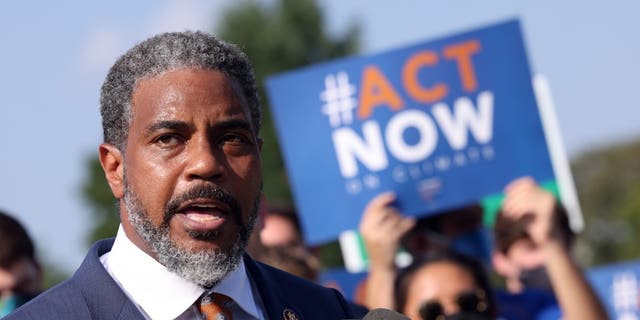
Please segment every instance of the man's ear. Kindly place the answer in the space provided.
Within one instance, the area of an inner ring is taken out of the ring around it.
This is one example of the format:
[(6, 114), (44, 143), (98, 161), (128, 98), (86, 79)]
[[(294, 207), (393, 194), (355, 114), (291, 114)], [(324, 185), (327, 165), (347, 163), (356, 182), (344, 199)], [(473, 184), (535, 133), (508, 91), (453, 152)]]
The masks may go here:
[(496, 251), (492, 252), (492, 262), (495, 272), (504, 277), (510, 277), (516, 273), (516, 271), (513, 265), (503, 253)]
[(124, 158), (122, 152), (116, 147), (107, 143), (102, 143), (99, 147), (99, 159), (109, 185), (115, 198), (118, 199), (122, 199), (124, 191)]

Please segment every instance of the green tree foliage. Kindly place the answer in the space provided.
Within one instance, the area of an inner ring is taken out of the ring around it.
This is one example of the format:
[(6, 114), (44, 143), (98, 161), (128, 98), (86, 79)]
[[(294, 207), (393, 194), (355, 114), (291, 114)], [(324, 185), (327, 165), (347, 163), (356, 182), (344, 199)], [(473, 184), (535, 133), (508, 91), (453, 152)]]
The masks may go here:
[(83, 197), (91, 209), (92, 227), (88, 236), (87, 243), (91, 244), (97, 240), (115, 236), (119, 222), (119, 217), (116, 206), (116, 201), (112, 194), (99, 161), (97, 157), (92, 157), (87, 159), (87, 175), (83, 183), (82, 190)]
[(586, 227), (582, 236), (592, 250), (594, 264), (608, 263), (640, 257), (640, 247), (636, 244), (640, 243), (640, 169), (640, 140), (633, 142), (592, 151), (581, 156), (574, 160), (572, 164), (572, 169), (586, 222)]
[(43, 266), (43, 288), (44, 290), (48, 289), (65, 280), (71, 275), (64, 271), (55, 264), (46, 262), (44, 262), (42, 268)]
[(225, 13), (217, 33), (221, 38), (240, 45), (250, 58), (253, 64), (263, 100), (264, 114), (261, 135), (264, 141), (263, 158), (264, 192), (270, 202), (291, 203), (291, 194), (277, 139), (272, 117), (266, 98), (264, 87), (264, 79), (272, 74), (293, 69), (307, 65), (356, 53), (359, 48), (359, 27), (355, 24), (351, 25), (343, 36), (332, 36), (326, 29), (322, 12), (314, 0), (277, 0), (269, 6), (253, 1), (239, 1)]

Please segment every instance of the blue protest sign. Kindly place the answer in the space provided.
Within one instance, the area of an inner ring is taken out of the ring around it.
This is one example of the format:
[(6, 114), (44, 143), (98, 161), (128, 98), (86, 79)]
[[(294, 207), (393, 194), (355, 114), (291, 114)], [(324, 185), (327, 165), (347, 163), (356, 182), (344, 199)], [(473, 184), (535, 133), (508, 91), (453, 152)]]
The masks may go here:
[(594, 289), (607, 309), (611, 319), (640, 319), (640, 260), (631, 261), (592, 268), (587, 273), (588, 278)]
[(311, 245), (337, 238), (340, 231), (357, 228), (364, 207), (376, 194), (392, 189), (398, 196), (397, 206), (406, 215), (423, 216), (479, 200), (485, 196), (499, 192), (510, 180), (527, 174), (539, 181), (553, 180), (554, 176), (531, 84), (531, 78), (519, 24), (514, 20), (503, 23), (379, 54), (338, 60), (301, 69), (272, 77), (267, 81), (267, 88), (287, 168), (306, 238)]

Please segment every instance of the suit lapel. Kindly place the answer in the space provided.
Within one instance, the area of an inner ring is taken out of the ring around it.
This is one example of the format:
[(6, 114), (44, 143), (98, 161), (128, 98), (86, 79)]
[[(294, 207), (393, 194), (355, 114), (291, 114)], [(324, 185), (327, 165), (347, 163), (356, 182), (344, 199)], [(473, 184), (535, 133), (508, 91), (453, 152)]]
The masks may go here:
[(143, 315), (139, 311), (104, 268), (98, 257), (111, 250), (113, 243), (113, 239), (98, 241), (90, 250), (87, 256), (72, 278), (74, 285), (82, 292), (93, 319), (144, 319)]
[(284, 290), (282, 284), (276, 283), (274, 278), (267, 275), (264, 266), (256, 262), (251, 258), (245, 254), (244, 259), (245, 265), (253, 282), (257, 288), (264, 307), (269, 319), (272, 320), (288, 319), (285, 314), (293, 311), (298, 317), (298, 319), (302, 320), (301, 313), (296, 306), (294, 306), (288, 303), (282, 290)]

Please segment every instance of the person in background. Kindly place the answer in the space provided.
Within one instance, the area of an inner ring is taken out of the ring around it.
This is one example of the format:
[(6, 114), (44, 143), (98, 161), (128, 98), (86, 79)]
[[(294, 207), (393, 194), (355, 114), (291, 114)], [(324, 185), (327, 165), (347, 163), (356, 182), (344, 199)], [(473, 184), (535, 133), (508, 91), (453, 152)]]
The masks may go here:
[(482, 225), (483, 215), (483, 209), (479, 204), (473, 203), (441, 212), (425, 217), (418, 218), (414, 227), (401, 238), (401, 246), (413, 255), (418, 256), (436, 250), (452, 250), (472, 257), (488, 264), (490, 260), (491, 244), (489, 230)]
[(256, 228), (252, 236), (246, 249), (250, 256), (259, 261), (311, 281), (317, 281), (317, 277), (320, 270), (320, 262), (305, 245), (296, 213), (291, 209), (287, 207), (274, 207), (267, 205), (263, 197), (263, 206), (260, 211), (256, 224)]
[[(320, 260), (310, 248), (306, 246), (297, 214), (293, 209), (287, 206), (270, 206), (263, 197), (257, 220), (255, 229), (246, 248), (247, 253), (256, 260), (297, 276), (317, 283), (322, 268)], [(352, 309), (355, 316), (364, 316), (368, 310), (364, 307), (347, 299), (348, 306)], [(323, 285), (340, 291), (340, 288), (327, 284)]]
[(395, 194), (391, 192), (385, 192), (373, 198), (365, 209), (359, 227), (369, 259), (369, 268), (367, 276), (361, 287), (360, 301), (355, 301), (370, 309), (381, 308), (396, 309), (393, 287), (397, 273), (395, 261), (395, 257), (400, 245), (401, 238), (415, 226), (416, 222), (415, 218), (403, 216), (393, 205), (396, 198)]
[(279, 207), (273, 206), (268, 206), (267, 211), (264, 217), (263, 227), (259, 234), (261, 242), (266, 246), (270, 247), (283, 246), (304, 246), (304, 242), (300, 225), (297, 215), (293, 209), (283, 206)]
[[(585, 279), (581, 271), (569, 253), (566, 233), (562, 233), (562, 222), (564, 211), (551, 194), (539, 188), (531, 178), (521, 178), (515, 180), (505, 188), (506, 197), (502, 207), (503, 214), (515, 221), (521, 221), (528, 236), (528, 247), (535, 248), (538, 255), (544, 263), (544, 270), (549, 276), (549, 282), (557, 299), (563, 319), (606, 319), (607, 315), (604, 308)], [(361, 221), (360, 229), (369, 257), (370, 267), (365, 288), (364, 303), (368, 308), (393, 308), (398, 306), (391, 288), (396, 272), (394, 258), (402, 239), (416, 223), (414, 218), (403, 216), (393, 205), (396, 196), (392, 193), (383, 193), (372, 200), (366, 208)], [(511, 296), (497, 295), (497, 300), (504, 303), (499, 303), (500, 316), (509, 319), (535, 319), (533, 308), (517, 303), (523, 299), (515, 299)], [(516, 260), (502, 261), (512, 268)], [(523, 296), (525, 300), (529, 300), (528, 296)], [(426, 251), (433, 247), (427, 246)], [(420, 254), (413, 257), (420, 258)]]
[(412, 257), (417, 258), (434, 251), (455, 251), (475, 258), (482, 261), (489, 261), (489, 237), (485, 233), (482, 224), (482, 209), (476, 204), (464, 206), (434, 215), (418, 219), (407, 217), (400, 213), (394, 205), (396, 198), (395, 193), (387, 192), (374, 197), (365, 208), (359, 227), (369, 258), (369, 269), (366, 279), (359, 286), (359, 302), (370, 308), (394, 308), (393, 283), (397, 273), (397, 267), (395, 261), (396, 253), (401, 245)]
[[(505, 191), (506, 198), (502, 209), (497, 214), (493, 230), (494, 242), (494, 250), (492, 254), (492, 262), (496, 272), (504, 278), (506, 290), (515, 294), (527, 289), (552, 290), (551, 285), (545, 267), (545, 257), (543, 249), (534, 243), (529, 235), (528, 228), (535, 216), (534, 208), (523, 217), (515, 219), (508, 210), (513, 210), (513, 202), (519, 200), (514, 197), (538, 197), (547, 202), (554, 201), (552, 205), (546, 204), (544, 210), (553, 205), (554, 212), (550, 218), (557, 226), (556, 237), (564, 251), (569, 252), (576, 237), (570, 227), (568, 217), (562, 206), (556, 202), (551, 194), (535, 186), (533, 181), (527, 178), (514, 181)], [(522, 206), (528, 205), (522, 199)]]
[(33, 298), (42, 291), (42, 269), (36, 258), (34, 245), (32, 240), (23, 226), (15, 219), (4, 212), (0, 211), (0, 317), (7, 315), (15, 309)]
[[(322, 266), (320, 260), (305, 243), (297, 214), (292, 208), (284, 206), (269, 206), (263, 196), (261, 207), (259, 211), (255, 229), (246, 248), (247, 253), (256, 260), (307, 280), (317, 283)], [(351, 301), (347, 301), (355, 316), (364, 316), (368, 310), (364, 307)], [(324, 283), (323, 285), (340, 291), (341, 289)]]
[[(526, 177), (513, 180), (504, 190), (505, 198), (500, 211), (497, 216), (494, 231), (495, 246), (492, 260), (495, 272), (504, 277), (507, 293), (498, 294), (501, 312), (506, 319), (522, 319), (555, 318), (583, 320), (592, 319), (606, 319), (607, 315), (602, 304), (585, 278), (580, 268), (571, 255), (570, 250), (574, 235), (569, 226), (567, 214), (562, 206), (551, 193), (539, 187), (531, 177)], [(554, 299), (554, 295), (557, 300), (557, 307)]]
[(318, 280), (318, 275), (320, 271), (320, 263), (317, 257), (313, 256), (309, 250), (302, 246), (266, 246), (263, 252), (255, 257), (256, 260), (305, 279), (315, 282)]
[(477, 259), (452, 251), (443, 250), (431, 252), (413, 261), (411, 265), (401, 270), (395, 282), (396, 309), (406, 315), (413, 320), (442, 320), (449, 319), (482, 320), (496, 319), (497, 311), (493, 293), (483, 265)]

